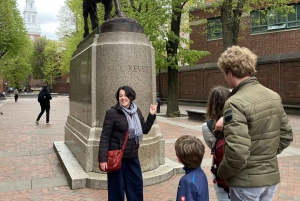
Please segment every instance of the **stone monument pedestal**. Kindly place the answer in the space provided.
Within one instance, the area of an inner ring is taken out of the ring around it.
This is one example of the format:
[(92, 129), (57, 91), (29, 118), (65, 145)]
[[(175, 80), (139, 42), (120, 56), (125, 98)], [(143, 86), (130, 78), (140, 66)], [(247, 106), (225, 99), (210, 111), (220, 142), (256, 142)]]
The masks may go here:
[[(66, 174), (70, 185), (72, 189), (85, 187), (106, 189), (106, 173), (100, 172), (98, 168), (98, 156), (99, 142), (106, 110), (117, 103), (115, 93), (120, 86), (127, 85), (132, 87), (136, 92), (137, 96), (135, 102), (142, 112), (146, 119), (149, 112), (150, 104), (156, 103), (156, 79), (154, 51), (151, 43), (143, 33), (141, 25), (135, 20), (128, 18), (116, 18), (107, 21), (80, 43), (71, 60), (70, 75), (70, 112), (65, 127), (65, 142), (54, 142), (54, 148)], [(163, 138), (158, 125), (154, 123), (153, 127), (147, 135), (145, 135), (139, 150), (139, 157), (143, 174), (144, 185), (151, 185), (165, 180), (169, 178), (174, 174), (182, 171), (182, 166), (165, 158), (164, 150), (165, 146)]]

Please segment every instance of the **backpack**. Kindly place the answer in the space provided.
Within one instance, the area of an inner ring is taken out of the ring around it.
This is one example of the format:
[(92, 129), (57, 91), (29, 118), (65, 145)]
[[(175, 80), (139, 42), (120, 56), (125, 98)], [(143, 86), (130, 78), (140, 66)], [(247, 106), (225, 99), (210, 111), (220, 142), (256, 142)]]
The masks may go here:
[(43, 103), (45, 101), (44, 94), (45, 96), (44, 92), (41, 92), (38, 96), (38, 101), (39, 103)]
[(229, 196), (229, 188), (225, 182), (225, 180), (218, 177), (217, 173), (219, 165), (221, 162), (223, 158), (224, 152), (224, 147), (225, 141), (224, 136), (222, 132), (216, 131), (213, 132), (212, 126), (214, 121), (210, 120), (206, 122), (209, 129), (215, 136), (217, 140), (211, 150), (211, 154), (213, 157), (212, 161), (212, 165), (211, 170), (212, 174), (214, 174), (215, 178), (213, 181), (213, 183), (217, 183), (217, 186), (224, 189), (224, 191), (228, 193), (228, 198)]

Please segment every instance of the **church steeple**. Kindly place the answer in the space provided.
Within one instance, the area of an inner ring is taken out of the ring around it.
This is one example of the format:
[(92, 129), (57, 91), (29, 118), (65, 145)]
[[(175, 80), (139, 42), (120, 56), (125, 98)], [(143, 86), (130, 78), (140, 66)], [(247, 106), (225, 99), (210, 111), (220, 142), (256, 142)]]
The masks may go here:
[(28, 35), (32, 41), (33, 41), (41, 35), (41, 30), (40, 26), (38, 22), (38, 18), (35, 4), (35, 0), (26, 0), (26, 3), (25, 8), (23, 13), (24, 15), (24, 20)]

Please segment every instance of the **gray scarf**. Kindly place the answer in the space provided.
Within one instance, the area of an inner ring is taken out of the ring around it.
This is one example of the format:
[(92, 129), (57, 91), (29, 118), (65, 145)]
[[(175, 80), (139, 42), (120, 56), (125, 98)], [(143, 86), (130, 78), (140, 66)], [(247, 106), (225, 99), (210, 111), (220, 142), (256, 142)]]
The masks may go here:
[(139, 144), (143, 137), (143, 133), (139, 117), (137, 112), (137, 108), (136, 104), (132, 102), (129, 108), (129, 109), (124, 107), (120, 104), (125, 115), (126, 116), (129, 128), (129, 139), (135, 138), (136, 143)]

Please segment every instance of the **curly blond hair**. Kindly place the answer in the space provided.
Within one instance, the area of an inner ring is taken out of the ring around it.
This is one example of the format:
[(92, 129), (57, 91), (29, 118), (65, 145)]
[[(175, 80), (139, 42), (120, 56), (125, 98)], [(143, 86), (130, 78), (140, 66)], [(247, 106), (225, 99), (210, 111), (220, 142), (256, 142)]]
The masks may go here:
[(233, 47), (230, 47), (223, 53), (222, 54), (218, 61), (218, 65), (221, 70), (227, 74), (227, 73), (231, 72), (235, 77), (239, 78), (243, 78), (247, 76), (254, 76), (256, 72), (256, 68), (255, 70), (257, 60), (257, 56), (247, 48), (243, 47), (235, 46), (231, 46)]

